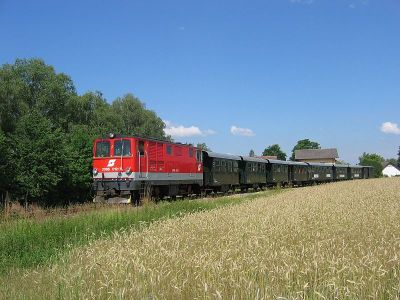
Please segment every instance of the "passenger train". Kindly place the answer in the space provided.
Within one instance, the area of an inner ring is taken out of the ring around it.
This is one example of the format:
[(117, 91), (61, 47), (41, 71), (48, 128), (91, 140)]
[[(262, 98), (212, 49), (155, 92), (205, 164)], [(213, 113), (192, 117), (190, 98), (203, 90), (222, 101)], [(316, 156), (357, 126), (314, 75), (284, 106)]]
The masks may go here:
[(140, 200), (146, 195), (158, 199), (170, 197), (193, 195), (206, 195), (210, 193), (225, 193), (238, 190), (245, 191), (249, 189), (257, 190), (275, 186), (299, 186), (336, 181), (358, 179), (366, 179), (373, 176), (372, 166), (355, 166), (335, 164), (298, 162), (276, 160), (217, 153), (203, 150), (190, 145), (134, 136), (122, 136), (111, 134), (105, 138), (96, 139), (94, 143), (93, 156), (93, 184), (96, 195), (94, 202), (127, 203), (139, 204)]

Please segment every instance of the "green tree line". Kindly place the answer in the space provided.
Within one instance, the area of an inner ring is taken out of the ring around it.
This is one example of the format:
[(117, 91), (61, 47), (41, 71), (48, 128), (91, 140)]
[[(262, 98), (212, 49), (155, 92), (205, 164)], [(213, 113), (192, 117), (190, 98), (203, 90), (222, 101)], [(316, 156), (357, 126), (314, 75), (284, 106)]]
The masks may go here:
[(163, 131), (165, 124), (153, 111), (146, 109), (145, 104), (132, 94), (127, 94), (109, 103), (99, 91), (78, 95), (72, 80), (68, 75), (56, 72), (53, 67), (38, 59), (17, 59), (14, 64), (5, 64), (0, 67), (0, 195), (3, 200), (7, 191), (13, 199), (32, 202), (50, 206), (85, 201), (91, 197), (92, 148), (94, 139), (108, 132), (114, 132), (129, 135), (135, 134), (162, 139), (167, 139)]

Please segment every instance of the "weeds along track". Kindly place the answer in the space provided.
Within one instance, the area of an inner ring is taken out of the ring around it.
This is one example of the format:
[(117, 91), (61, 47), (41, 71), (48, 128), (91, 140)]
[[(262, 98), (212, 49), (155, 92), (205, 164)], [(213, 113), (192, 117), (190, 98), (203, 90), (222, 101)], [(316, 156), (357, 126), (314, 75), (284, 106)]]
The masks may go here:
[(206, 212), (195, 213), (154, 223), (141, 231), (120, 231), (110, 237), (77, 249), (51, 267), (44, 267), (28, 272), (16, 271), (8, 277), (7, 282), (0, 282), (0, 296), (18, 298), (82, 298), (141, 299), (242, 298), (273, 299), (279, 297), (297, 299), (343, 298), (354, 299), (378, 298), (395, 299), (400, 297), (400, 178), (343, 182), (299, 189), (293, 189), (269, 198), (263, 198)]

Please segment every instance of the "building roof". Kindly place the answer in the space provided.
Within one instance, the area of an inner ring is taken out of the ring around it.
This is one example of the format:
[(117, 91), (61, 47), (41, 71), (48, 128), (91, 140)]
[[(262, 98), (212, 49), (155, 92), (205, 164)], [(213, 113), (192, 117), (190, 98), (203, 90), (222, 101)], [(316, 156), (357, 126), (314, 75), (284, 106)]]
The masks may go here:
[(397, 166), (391, 163), (390, 163), (386, 164), (386, 165), (383, 169), (383, 170), (387, 168), (388, 167), (392, 167), (399, 171), (400, 171), (400, 168)]
[(328, 149), (309, 149), (295, 150), (295, 159), (297, 160), (310, 159), (330, 159), (339, 158), (338, 153), (336, 148), (332, 148)]

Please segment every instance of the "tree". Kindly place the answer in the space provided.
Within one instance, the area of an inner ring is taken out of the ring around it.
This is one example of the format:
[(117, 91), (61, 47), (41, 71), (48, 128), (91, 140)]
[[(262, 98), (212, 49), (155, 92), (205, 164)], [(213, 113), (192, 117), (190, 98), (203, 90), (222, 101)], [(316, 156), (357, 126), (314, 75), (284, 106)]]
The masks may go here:
[(375, 169), (374, 170), (375, 177), (382, 177), (383, 164), (385, 160), (384, 159), (383, 157), (379, 155), (374, 153), (370, 154), (364, 152), (359, 158), (359, 165), (367, 166), (371, 166)]
[(280, 160), (284, 160), (285, 161), (287, 156), (285, 152), (283, 152), (278, 144), (275, 144), (270, 146), (266, 148), (265, 148), (262, 154), (264, 156), (278, 156), (276, 157)]
[(321, 149), (320, 144), (316, 142), (311, 141), (308, 139), (302, 139), (304, 140), (299, 140), (292, 150), (292, 155), (290, 159), (290, 160), (294, 161), (295, 159), (295, 152), (296, 150), (307, 149)]
[(119, 116), (122, 123), (120, 128), (116, 128), (116, 132), (128, 135), (137, 135), (161, 139), (165, 139), (165, 135), (164, 131), (165, 125), (163, 121), (152, 111), (146, 109), (144, 104), (137, 98), (131, 94), (128, 94), (113, 101), (111, 108), (115, 116)]
[(13, 136), (12, 147), (13, 151), (11, 156), (14, 170), (16, 174), (15, 179), (16, 192), (22, 198), (36, 201), (46, 205), (55, 204), (59, 199), (49, 199), (48, 195), (54, 191), (59, 183), (62, 179), (65, 172), (65, 155), (63, 147), (63, 135), (59, 129), (53, 128), (50, 121), (42, 116), (36, 110), (21, 118), (17, 124), (15, 135)]
[(64, 149), (65, 157), (65, 173), (60, 190), (64, 190), (68, 194), (68, 198), (65, 201), (81, 202), (87, 199), (91, 195), (92, 175), (92, 161), (94, 136), (89, 134), (90, 131), (86, 125), (75, 125), (71, 130), (71, 131), (65, 138), (65, 145)]
[(398, 165), (397, 164), (397, 161), (399, 161), (395, 158), (391, 158), (389, 159), (385, 159), (385, 163), (384, 161), (385, 164), (390, 164), (394, 166)]
[(399, 148), (398, 153), (398, 157), (397, 164), (398, 168), (400, 168), (400, 145)]
[(207, 143), (198, 143), (196, 147), (199, 149), (200, 149), (204, 151), (213, 151), (205, 144)]
[(255, 155), (255, 153), (253, 149), (251, 149), (249, 153), (249, 157), (254, 157)]
[[(13, 170), (10, 166), (10, 153), (9, 140), (1, 129), (0, 130), (0, 202), (5, 196), (5, 194), (10, 188), (11, 179), (13, 178), (13, 173), (12, 175)], [(1, 205), (3, 203), (0, 203), (0, 207)]]
[(6, 133), (14, 131), (17, 120), (34, 109), (49, 120), (54, 125), (66, 129), (67, 123), (67, 107), (71, 97), (76, 96), (75, 88), (71, 79), (66, 75), (62, 73), (56, 73), (53, 67), (45, 64), (43, 60), (37, 59), (17, 59), (13, 65), (6, 64), (1, 67), (0, 72), (0, 103), (1, 111), (0, 126)]

